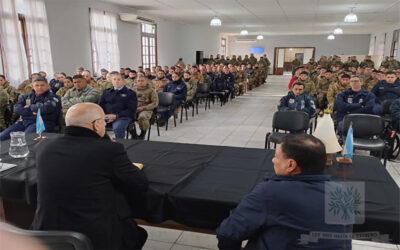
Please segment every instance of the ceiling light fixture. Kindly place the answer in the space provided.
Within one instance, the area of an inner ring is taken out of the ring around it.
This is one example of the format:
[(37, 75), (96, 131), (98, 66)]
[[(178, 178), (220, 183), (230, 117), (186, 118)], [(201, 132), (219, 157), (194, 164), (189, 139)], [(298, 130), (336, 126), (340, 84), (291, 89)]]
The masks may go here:
[(352, 6), (350, 13), (345, 16), (344, 21), (344, 22), (349, 23), (356, 23), (358, 20), (357, 15), (353, 13), (354, 6), (353, 8)]
[(264, 36), (263, 38), (263, 35), (258, 35), (257, 38), (257, 40), (263, 40)]
[(336, 37), (332, 34), (331, 34), (326, 38), (329, 40), (334, 40), (335, 38)]
[(248, 32), (245, 28), (241, 30), (240, 33), (241, 36), (247, 36), (248, 34)]
[(214, 17), (210, 22), (210, 26), (221, 26), (222, 24), (221, 20), (217, 17)]
[(343, 33), (343, 29), (339, 27), (338, 27), (334, 30), (333, 34), (336, 35), (344, 34)]

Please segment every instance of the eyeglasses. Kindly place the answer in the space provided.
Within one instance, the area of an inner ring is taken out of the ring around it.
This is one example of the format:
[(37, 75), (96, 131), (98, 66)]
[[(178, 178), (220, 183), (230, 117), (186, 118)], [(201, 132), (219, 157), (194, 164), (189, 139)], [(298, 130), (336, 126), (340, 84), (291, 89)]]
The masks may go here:
[(104, 123), (109, 123), (110, 121), (111, 120), (107, 117), (103, 118), (100, 118), (96, 119), (91, 122), (92, 123), (96, 122), (98, 120), (103, 120), (106, 122)]

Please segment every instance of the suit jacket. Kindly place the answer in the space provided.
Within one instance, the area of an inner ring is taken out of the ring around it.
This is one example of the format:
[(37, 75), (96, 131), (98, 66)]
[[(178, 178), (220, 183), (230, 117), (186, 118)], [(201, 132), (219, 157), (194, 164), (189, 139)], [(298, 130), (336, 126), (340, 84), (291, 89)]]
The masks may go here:
[[(69, 126), (65, 131), (65, 135), (54, 139), (46, 139), (38, 144), (35, 152), (38, 175), (38, 204), (32, 228), (38, 230), (69, 230), (83, 233), (91, 239), (94, 248), (109, 249), (127, 248), (125, 243), (139, 236), (127, 233), (126, 217), (130, 215), (121, 205), (128, 205), (121, 201), (119, 190), (129, 195), (136, 195), (147, 190), (148, 186), (147, 178), (137, 167), (133, 166), (122, 144), (116, 143), (108, 139), (101, 138), (94, 132), (85, 128)], [(128, 235), (132, 239), (125, 239)]]

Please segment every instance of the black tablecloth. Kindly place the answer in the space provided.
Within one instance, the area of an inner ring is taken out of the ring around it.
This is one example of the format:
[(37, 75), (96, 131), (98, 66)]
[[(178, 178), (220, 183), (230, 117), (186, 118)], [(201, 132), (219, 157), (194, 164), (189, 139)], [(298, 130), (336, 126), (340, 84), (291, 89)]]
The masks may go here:
[[(144, 164), (144, 171), (150, 182), (150, 189), (140, 201), (135, 203), (135, 215), (154, 223), (160, 223), (166, 220), (171, 219), (186, 225), (200, 228), (215, 229), (223, 219), (229, 215), (229, 211), (239, 203), (242, 197), (261, 181), (267, 172), (273, 172), (272, 159), (275, 151), (270, 150), (215, 146), (129, 140), (121, 140), (125, 147), (131, 160)], [(354, 232), (366, 232), (377, 231), (381, 234), (388, 234), (391, 242), (399, 244), (399, 188), (377, 158), (362, 156), (354, 156), (352, 165), (347, 167), (348, 173), (343, 177), (343, 166), (336, 165), (326, 168), (326, 172), (335, 180), (365, 181), (366, 200), (365, 205), (365, 223), (354, 226)], [(3, 161), (17, 164), (19, 166), (0, 173), (0, 196), (5, 198), (22, 199), (31, 204), (36, 203), (36, 174), (35, 163), (32, 152), (27, 159), (13, 159), (8, 156), (8, 142), (1, 142), (1, 156)], [(28, 136), (27, 140), (31, 151), (35, 150), (33, 136)], [(48, 137), (59, 136), (50, 133)]]

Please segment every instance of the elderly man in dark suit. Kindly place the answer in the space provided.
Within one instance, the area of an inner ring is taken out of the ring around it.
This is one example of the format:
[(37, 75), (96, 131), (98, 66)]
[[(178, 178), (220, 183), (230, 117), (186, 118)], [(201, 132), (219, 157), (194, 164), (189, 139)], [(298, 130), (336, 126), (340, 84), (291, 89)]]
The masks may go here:
[(68, 230), (80, 232), (89, 237), (95, 249), (140, 249), (148, 238), (145, 230), (137, 226), (132, 218), (128, 204), (121, 192), (131, 198), (148, 189), (148, 181), (144, 174), (131, 162), (122, 144), (111, 141), (105, 134), (105, 115), (101, 107), (92, 103), (80, 103), (71, 107), (66, 114), (66, 124), (65, 135), (54, 139), (47, 139), (38, 144), (35, 151), (38, 175), (38, 205), (32, 227), (37, 230)]

